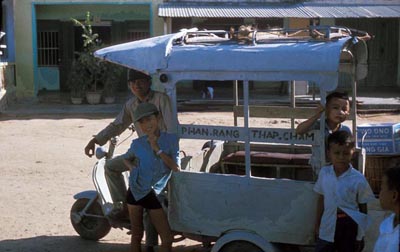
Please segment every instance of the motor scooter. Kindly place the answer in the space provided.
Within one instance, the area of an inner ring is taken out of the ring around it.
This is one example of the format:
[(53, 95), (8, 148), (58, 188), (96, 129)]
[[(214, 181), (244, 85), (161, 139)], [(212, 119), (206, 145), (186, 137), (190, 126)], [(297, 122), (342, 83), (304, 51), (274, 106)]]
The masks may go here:
[[(113, 203), (105, 177), (104, 168), (106, 160), (112, 158), (116, 147), (123, 142), (131, 137), (134, 132), (133, 125), (129, 127), (131, 134), (123, 140), (119, 142), (118, 136), (111, 138), (109, 142), (108, 150), (103, 146), (96, 148), (95, 155), (98, 160), (93, 168), (92, 175), (92, 180), (96, 190), (88, 190), (75, 194), (74, 197), (75, 201), (70, 210), (70, 217), (71, 223), (76, 232), (84, 239), (96, 241), (106, 236), (112, 228), (126, 229), (130, 230), (131, 228), (129, 218), (119, 219), (109, 215), (113, 207)], [(167, 211), (168, 201), (166, 197), (167, 194), (165, 190), (158, 198), (165, 211)], [(178, 232), (174, 232), (174, 237), (173, 242), (179, 242), (186, 238)], [(129, 181), (129, 170), (123, 173), (126, 188), (128, 188)]]
[[(92, 240), (98, 240), (104, 237), (108, 234), (112, 227), (117, 228), (130, 230), (130, 224), (129, 219), (120, 219), (110, 218), (109, 215), (113, 207), (111, 195), (105, 178), (104, 169), (106, 160), (112, 158), (116, 146), (118, 142), (118, 137), (112, 137), (109, 142), (108, 150), (102, 146), (96, 148), (95, 156), (98, 160), (93, 168), (92, 175), (92, 179), (96, 190), (89, 190), (83, 191), (74, 195), (75, 201), (70, 210), (70, 218), (72, 225), (75, 230), (83, 239)], [(125, 182), (125, 186), (128, 185), (129, 171), (123, 173)], [(125, 140), (131, 136), (134, 131), (132, 127), (130, 127), (131, 133)]]

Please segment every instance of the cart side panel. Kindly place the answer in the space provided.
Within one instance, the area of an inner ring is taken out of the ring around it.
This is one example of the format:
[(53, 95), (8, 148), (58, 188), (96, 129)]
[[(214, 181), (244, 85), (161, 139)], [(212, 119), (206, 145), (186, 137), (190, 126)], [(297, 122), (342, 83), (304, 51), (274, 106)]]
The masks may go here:
[(181, 172), (173, 174), (170, 184), (169, 222), (173, 230), (188, 233), (219, 237), (223, 233), (230, 230), (248, 230), (257, 233), (268, 241), (303, 245), (312, 244), (314, 240), (314, 226), (316, 210), (317, 194), (312, 191), (313, 183), (309, 182), (279, 179), (249, 178), (233, 175)]

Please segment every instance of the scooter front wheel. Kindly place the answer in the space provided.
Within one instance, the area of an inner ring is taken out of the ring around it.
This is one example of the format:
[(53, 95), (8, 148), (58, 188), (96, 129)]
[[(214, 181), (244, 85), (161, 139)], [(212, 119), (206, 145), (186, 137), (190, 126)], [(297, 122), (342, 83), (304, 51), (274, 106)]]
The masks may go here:
[(91, 206), (87, 209), (85, 213), (82, 213), (82, 210), (86, 207), (89, 202), (89, 199), (77, 199), (71, 208), (70, 214), (70, 218), (72, 225), (75, 230), (83, 239), (92, 240), (98, 240), (102, 238), (108, 234), (111, 228), (111, 226), (106, 218), (104, 217), (101, 206), (97, 201), (92, 202)]

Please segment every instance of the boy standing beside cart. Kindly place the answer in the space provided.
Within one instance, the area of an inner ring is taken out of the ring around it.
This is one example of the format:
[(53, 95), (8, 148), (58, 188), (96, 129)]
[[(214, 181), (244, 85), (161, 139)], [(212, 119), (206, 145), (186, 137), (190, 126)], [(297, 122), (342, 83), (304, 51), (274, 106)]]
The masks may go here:
[(369, 223), (369, 218), (367, 214), (367, 203), (374, 198), (372, 191), (365, 177), (358, 171), (352, 167), (351, 162), (355, 147), (355, 143), (351, 134), (345, 131), (337, 131), (328, 136), (327, 149), (328, 155), (332, 164), (322, 168), (319, 175), (313, 191), (319, 193), (315, 230), (318, 238), (315, 252), (353, 252), (362, 251), (363, 243), (363, 237)]
[(141, 103), (137, 108), (134, 114), (134, 120), (145, 135), (133, 141), (127, 153), (123, 155), (125, 165), (130, 169), (129, 186), (127, 194), (127, 200), (131, 224), (131, 252), (141, 252), (141, 241), (143, 237), (143, 209), (148, 210), (152, 222), (161, 238), (160, 252), (167, 252), (171, 251), (173, 236), (168, 221), (167, 217), (157, 197), (164, 189), (171, 175), (171, 171), (179, 172), (179, 148), (177, 135), (168, 133), (160, 130), (159, 123), (161, 119), (159, 112), (156, 106), (150, 103)]

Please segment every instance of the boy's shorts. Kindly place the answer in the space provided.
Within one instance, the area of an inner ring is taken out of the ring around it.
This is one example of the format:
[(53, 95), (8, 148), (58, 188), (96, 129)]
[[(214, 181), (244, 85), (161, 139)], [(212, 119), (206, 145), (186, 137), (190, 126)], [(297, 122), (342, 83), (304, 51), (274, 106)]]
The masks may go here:
[(336, 252), (334, 251), (343, 252), (356, 252), (356, 239), (358, 227), (357, 223), (353, 220), (349, 216), (345, 214), (346, 215), (338, 215), (336, 223), (336, 227), (335, 234), (334, 238), (335, 242), (330, 242), (320, 239), (317, 240), (316, 248), (315, 248), (314, 252)]
[(127, 198), (126, 196), (127, 202), (128, 204), (133, 205), (139, 205), (146, 209), (161, 209), (162, 207), (156, 196), (154, 191), (152, 190), (144, 197), (137, 201), (132, 194), (130, 187), (127, 192)]

